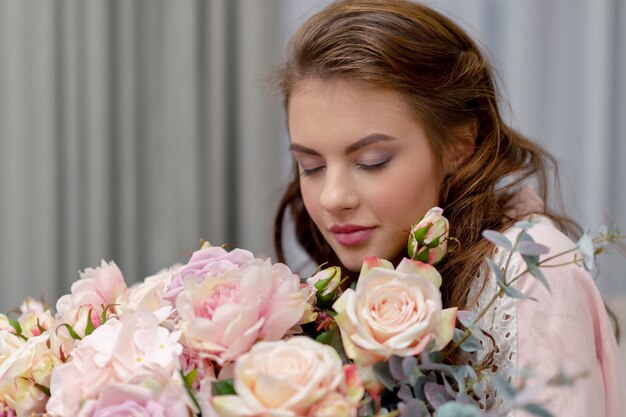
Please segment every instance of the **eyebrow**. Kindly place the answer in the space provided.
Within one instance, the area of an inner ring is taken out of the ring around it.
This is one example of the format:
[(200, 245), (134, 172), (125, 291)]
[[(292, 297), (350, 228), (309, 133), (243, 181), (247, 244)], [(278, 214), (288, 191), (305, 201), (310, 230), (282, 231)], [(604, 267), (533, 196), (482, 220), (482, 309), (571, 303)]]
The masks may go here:
[[(397, 138), (384, 134), (380, 133), (373, 133), (362, 138), (357, 141), (346, 147), (345, 152), (346, 155), (353, 153), (367, 146), (374, 144), (374, 143), (392, 141)], [(290, 143), (289, 150), (308, 154), (318, 156), (322, 156), (318, 151), (296, 143)]]

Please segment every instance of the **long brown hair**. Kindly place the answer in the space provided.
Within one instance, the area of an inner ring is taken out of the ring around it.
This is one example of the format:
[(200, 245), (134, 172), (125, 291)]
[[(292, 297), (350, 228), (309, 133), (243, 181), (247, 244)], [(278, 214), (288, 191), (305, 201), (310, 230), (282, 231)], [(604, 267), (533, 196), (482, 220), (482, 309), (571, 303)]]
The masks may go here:
[[(471, 125), (476, 136), (474, 152), (457, 170), (445, 178), (440, 194), (440, 204), (450, 223), (450, 234), (459, 240), (462, 248), (437, 266), (443, 277), (442, 293), (445, 305), (465, 308), (476, 300), (468, 300), (468, 293), (486, 255), (493, 251), (493, 246), (480, 236), (484, 229), (503, 230), (511, 226), (516, 219), (506, 216), (506, 203), (523, 182), (533, 175), (545, 202), (550, 167), (556, 168), (555, 159), (539, 146), (504, 124), (499, 111), (493, 70), (473, 40), (459, 27), (448, 18), (426, 6), (405, 0), (345, 0), (333, 3), (307, 20), (292, 37), (286, 63), (279, 75), (279, 83), (287, 110), (290, 97), (299, 82), (308, 79), (324, 80), (335, 79), (358, 80), (399, 92), (424, 125), (439, 167), (459, 139), (456, 133), (460, 127)], [(293, 178), (280, 203), (275, 222), (275, 244), (279, 260), (285, 263), (282, 240), (284, 219), (288, 210), (294, 221), (297, 240), (316, 262), (340, 263), (306, 211), (300, 192), (299, 176), (295, 168)], [(567, 222), (550, 212), (546, 212), (550, 217)]]

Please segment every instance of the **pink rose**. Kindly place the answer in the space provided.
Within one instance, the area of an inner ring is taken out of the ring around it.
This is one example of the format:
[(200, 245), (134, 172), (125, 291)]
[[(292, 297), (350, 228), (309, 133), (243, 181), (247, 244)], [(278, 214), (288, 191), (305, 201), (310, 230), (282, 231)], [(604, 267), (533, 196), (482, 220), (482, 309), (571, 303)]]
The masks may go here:
[(69, 324), (80, 337), (84, 336), (88, 321), (89, 312), (91, 311), (92, 324), (97, 328), (100, 324), (100, 316), (103, 311), (103, 307), (111, 306), (108, 312), (115, 312), (114, 304), (119, 296), (128, 290), (122, 274), (120, 270), (114, 262), (107, 263), (102, 261), (101, 266), (94, 269), (88, 268), (80, 274), (80, 279), (74, 282), (71, 287), (71, 293), (61, 296), (56, 304), (57, 316), (51, 334), (52, 349), (58, 354), (61, 349), (66, 357), (73, 347), (74, 341), (63, 324)]
[(235, 363), (234, 385), (237, 395), (213, 396), (213, 405), (217, 413), (222, 417), (241, 416), (274, 416), (289, 417), (315, 415), (325, 415), (333, 410), (342, 412), (346, 410), (346, 415), (353, 415), (360, 398), (356, 401), (341, 392), (346, 382), (341, 360), (333, 348), (306, 337), (294, 337), (290, 339), (273, 342), (260, 342), (253, 346), (249, 353), (242, 355)]
[(183, 332), (182, 341), (185, 346), (197, 351), (200, 355), (215, 361), (221, 365), (234, 361), (238, 356), (248, 351), (257, 340), (276, 340), (284, 337), (291, 328), (299, 323), (308, 307), (306, 289), (300, 287), (299, 278), (284, 264), (273, 264), (268, 260), (257, 259), (245, 267), (228, 271), (219, 276), (204, 279), (200, 277), (188, 277), (184, 283), (184, 288), (177, 297), (176, 306), (179, 316), (177, 327)]
[(173, 304), (175, 303), (176, 297), (183, 289), (183, 283), (186, 277), (200, 277), (204, 279), (211, 277), (218, 277), (229, 271), (237, 269), (249, 263), (254, 259), (254, 255), (248, 251), (240, 249), (235, 249), (229, 252), (220, 247), (211, 246), (206, 243), (201, 249), (194, 252), (188, 263), (177, 270), (171, 282), (167, 287), (164, 298)]
[(395, 270), (388, 262), (377, 258), (367, 258), (357, 283), (356, 290), (349, 289), (332, 305), (337, 314), (335, 318), (340, 329), (346, 354), (358, 364), (367, 365), (387, 359), (392, 355), (405, 356), (414, 356), (422, 352), (431, 340), (435, 340), (435, 349), (441, 349), (452, 339), (457, 308), (442, 309), (441, 296), (439, 289), (441, 278), (434, 268), (430, 265), (404, 258)]
[(411, 229), (408, 245), (408, 253), (410, 258), (433, 265), (437, 264), (445, 256), (447, 249), (447, 242), (449, 230), (449, 222), (443, 215), (443, 208), (435, 207), (429, 210)]

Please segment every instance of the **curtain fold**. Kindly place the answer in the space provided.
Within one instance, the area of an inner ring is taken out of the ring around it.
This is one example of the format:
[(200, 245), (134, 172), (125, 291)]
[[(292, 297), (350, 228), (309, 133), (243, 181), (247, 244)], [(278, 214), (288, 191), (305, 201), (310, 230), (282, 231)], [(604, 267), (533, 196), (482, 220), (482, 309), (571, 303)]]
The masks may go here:
[(50, 303), (68, 291), (82, 269), (98, 265), (101, 259), (116, 261), (130, 284), (176, 262), (185, 262), (202, 238), (216, 244), (228, 243), (271, 255), (272, 217), (280, 182), (283, 142), (275, 140), (282, 128), (277, 102), (264, 78), (278, 61), (283, 47), (272, 22), (278, 2), (252, 3), (228, 0), (77, 1), (0, 0), (0, 238), (0, 311), (9, 311), (27, 295), (43, 295)]
[[(290, 0), (125, 0), (97, 1), (73, 0), (0, 0), (0, 312), (13, 308), (27, 295), (45, 295), (48, 302), (67, 292), (81, 269), (98, 265), (101, 259), (116, 261), (131, 283), (175, 262), (184, 262), (202, 239), (246, 248), (260, 254), (272, 255), (273, 213), (291, 168), (279, 94), (274, 94), (270, 78), (282, 60), (287, 38), (304, 19), (330, 1)], [(607, 207), (617, 224), (626, 229), (626, 194), (622, 191), (626, 178), (626, 34), (626, 3), (620, 0), (527, 0), (437, 0), (429, 3), (458, 21), (483, 43), (502, 77), (503, 93), (510, 103), (509, 118), (514, 125), (549, 149), (561, 162), (567, 210), (584, 226), (598, 227)], [(623, 272), (625, 261), (615, 254), (603, 258), (599, 286), (606, 295), (626, 294)], [(294, 254), (295, 267), (306, 262)]]

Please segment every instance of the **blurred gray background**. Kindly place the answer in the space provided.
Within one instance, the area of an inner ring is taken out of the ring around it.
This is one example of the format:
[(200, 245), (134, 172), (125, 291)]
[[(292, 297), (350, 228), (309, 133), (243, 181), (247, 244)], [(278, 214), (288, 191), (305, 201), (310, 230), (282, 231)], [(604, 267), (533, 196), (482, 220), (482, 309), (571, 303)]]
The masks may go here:
[[(269, 80), (281, 62), (289, 34), (307, 17), (329, 1), (291, 0), (0, 0), (0, 312), (16, 307), (27, 294), (53, 301), (68, 290), (82, 268), (98, 265), (101, 259), (116, 261), (130, 284), (176, 262), (185, 262), (202, 238), (217, 244), (228, 243), (272, 256), (273, 214), (291, 168), (281, 103)], [(569, 212), (582, 225), (596, 229), (608, 208), (617, 224), (626, 229), (626, 6), (623, 0), (433, 0), (427, 3), (454, 18), (483, 44), (502, 78), (507, 120), (553, 152), (561, 163), (562, 184)], [(626, 318), (626, 262), (614, 254), (602, 257), (598, 286), (610, 304)], [(294, 254), (294, 266), (302, 264), (302, 256)]]

